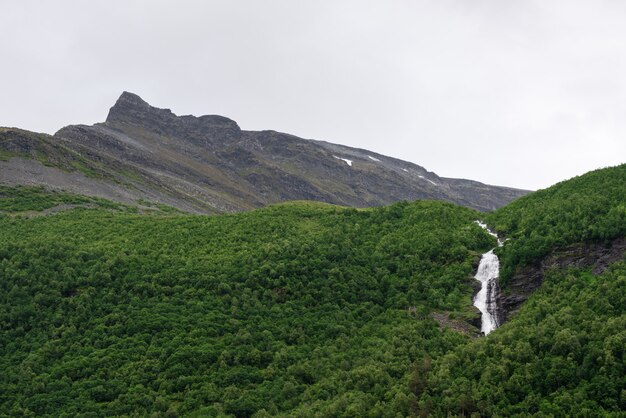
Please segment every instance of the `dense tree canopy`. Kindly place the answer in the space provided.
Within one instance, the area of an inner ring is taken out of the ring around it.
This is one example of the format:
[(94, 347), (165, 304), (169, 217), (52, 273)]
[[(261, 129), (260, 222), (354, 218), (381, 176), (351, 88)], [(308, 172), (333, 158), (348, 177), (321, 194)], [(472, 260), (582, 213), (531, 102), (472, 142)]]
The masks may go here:
[(506, 283), (517, 267), (538, 260), (557, 248), (565, 247), (578, 242), (609, 241), (626, 235), (626, 164), (618, 166), (594, 171), (525, 196), (498, 210), (488, 216), (489, 223), (495, 227), (497, 231), (509, 239), (500, 252), (501, 260), (501, 278)]
[(553, 271), (512, 320), (484, 338), (475, 339), (439, 325), (430, 314), (445, 312), (451, 318), (468, 319), (476, 315), (471, 306), (472, 277), (480, 254), (496, 245), (495, 240), (473, 221), (482, 217), (509, 239), (500, 251), (505, 280), (520, 266), (538, 260), (558, 248), (582, 242), (609, 241), (626, 233), (626, 165), (594, 172), (533, 194), (487, 216), (452, 204), (423, 201), (361, 211), (307, 202), (286, 203), (247, 213), (209, 217), (178, 214), (162, 210), (149, 213), (95, 199), (29, 188), (0, 187), (0, 412), (10, 416), (234, 416), (238, 417), (299, 416), (393, 417), (413, 415), (460, 416), (623, 416), (626, 406), (624, 348), (626, 344), (626, 260), (597, 276), (585, 270)]
[(617, 416), (626, 410), (626, 367), (624, 360), (626, 341), (626, 263), (619, 263), (606, 273), (596, 277), (586, 271), (554, 272), (547, 278), (544, 286), (531, 297), (519, 314), (487, 338), (480, 339), (459, 347), (438, 360), (428, 378), (428, 388), (419, 401), (419, 413), (440, 416), (479, 413), (483, 416), (504, 416), (525, 415), (548, 416)]
[[(27, 218), (11, 215), (0, 219), (0, 340), (0, 409), (14, 415), (132, 414), (261, 416), (282, 414), (305, 415), (384, 416), (407, 415), (414, 399), (407, 384), (414, 360), (426, 355), (437, 356), (466, 341), (467, 337), (441, 329), (428, 315), (430, 309), (456, 311), (462, 316), (470, 301), (472, 268), (479, 253), (494, 245), (493, 239), (474, 223), (477, 212), (441, 202), (418, 202), (368, 210), (356, 210), (309, 203), (284, 204), (253, 212), (223, 216), (151, 216), (99, 209), (77, 209), (50, 216)], [(37, 199), (26, 189), (11, 196), (13, 208), (37, 207), (36, 203), (19, 203), (20, 198)], [(58, 201), (60, 196), (47, 196), (47, 201)]]
[[(416, 412), (422, 415), (539, 416), (622, 416), (626, 410), (626, 365), (624, 355), (626, 344), (626, 261), (614, 265), (599, 277), (586, 270), (549, 270), (543, 285), (524, 305), (518, 314), (488, 337), (459, 346), (446, 355), (435, 360), (430, 371), (420, 374), (422, 383)], [(502, 258), (501, 273), (504, 277), (503, 287), (506, 293), (506, 281), (518, 267), (538, 260), (556, 249), (590, 242), (609, 241), (626, 235), (626, 164), (617, 167), (595, 171), (529, 195), (491, 214), (486, 218), (509, 239), (499, 252)]]

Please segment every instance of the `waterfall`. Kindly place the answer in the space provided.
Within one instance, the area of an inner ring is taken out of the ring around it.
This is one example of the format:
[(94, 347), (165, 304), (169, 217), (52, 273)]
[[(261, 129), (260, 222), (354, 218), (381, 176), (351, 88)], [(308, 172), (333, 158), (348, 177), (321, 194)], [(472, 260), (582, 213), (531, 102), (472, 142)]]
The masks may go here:
[[(481, 282), (481, 288), (474, 298), (474, 304), (482, 314), (481, 319), (481, 331), (486, 335), (495, 329), (500, 325), (500, 317), (497, 304), (498, 290), (497, 279), (499, 276), (499, 260), (493, 249), (488, 252), (483, 254), (479, 264), (475, 279)], [(476, 220), (476, 223), (486, 230), (489, 234), (497, 238), (500, 247), (503, 243), (496, 234), (489, 230), (486, 224)]]

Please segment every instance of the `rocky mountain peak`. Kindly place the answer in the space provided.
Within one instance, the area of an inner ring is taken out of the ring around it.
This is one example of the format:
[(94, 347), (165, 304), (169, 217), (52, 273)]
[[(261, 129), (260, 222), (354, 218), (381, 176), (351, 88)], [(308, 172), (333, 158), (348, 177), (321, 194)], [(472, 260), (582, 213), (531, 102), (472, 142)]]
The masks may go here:
[(170, 135), (174, 134), (188, 136), (192, 139), (207, 139), (219, 136), (223, 138), (238, 137), (241, 131), (237, 123), (229, 118), (217, 115), (206, 115), (198, 117), (191, 115), (178, 116), (169, 109), (164, 109), (153, 107), (136, 94), (124, 91), (109, 111), (105, 124), (114, 126), (119, 125), (133, 125), (162, 134)]
[(126, 103), (132, 104), (136, 105), (149, 107), (150, 105), (146, 102), (139, 96), (138, 95), (131, 92), (125, 91), (124, 90), (118, 99), (117, 104)]
[(148, 114), (161, 112), (163, 117), (167, 114), (174, 116), (169, 109), (158, 109), (151, 106), (136, 94), (124, 91), (110, 110), (106, 120), (106, 122), (124, 121), (141, 120), (143, 115)]

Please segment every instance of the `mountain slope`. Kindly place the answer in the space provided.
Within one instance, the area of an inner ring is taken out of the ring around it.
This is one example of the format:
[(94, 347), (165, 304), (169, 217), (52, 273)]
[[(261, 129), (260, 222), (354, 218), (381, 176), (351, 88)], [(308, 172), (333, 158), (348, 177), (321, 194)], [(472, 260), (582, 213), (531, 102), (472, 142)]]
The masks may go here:
[[(90, 126), (75, 125), (62, 128), (53, 137), (4, 128), (0, 133), (0, 154), (6, 157), (0, 163), (0, 181), (7, 184), (39, 184), (83, 194), (92, 194), (126, 203), (140, 200), (164, 203), (188, 212), (203, 213), (242, 211), (288, 200), (311, 200), (355, 207), (379, 206), (403, 200), (430, 199), (448, 201), (483, 211), (493, 210), (527, 193), (522, 190), (487, 185), (467, 180), (442, 178), (417, 165), (367, 151), (319, 141), (307, 140), (274, 131), (244, 131), (232, 120), (219, 116), (176, 116), (169, 110), (152, 107), (136, 95), (124, 92), (111, 109), (105, 122)], [(49, 166), (43, 166), (36, 159), (45, 158)], [(12, 157), (31, 157), (28, 161)]]
[(596, 170), (557, 184), (547, 189), (538, 191), (515, 202), (489, 215), (488, 219), (500, 233), (510, 239), (510, 244), (502, 248), (503, 267), (502, 275), (505, 281), (513, 274), (516, 266), (521, 266), (534, 262), (554, 250), (578, 243), (608, 242), (626, 235), (626, 163), (618, 166)]
[(484, 416), (622, 416), (626, 410), (626, 365), (624, 361), (626, 342), (626, 262), (619, 262), (601, 275), (594, 275), (583, 270), (553, 271), (548, 275), (543, 286), (533, 295), (514, 318), (486, 338), (473, 341), (434, 361), (433, 370), (417, 379), (423, 384), (415, 394), (420, 395), (416, 410), (420, 416), (469, 416), (473, 414)]
[(307, 203), (289, 203), (233, 215), (211, 216), (172, 216), (131, 214), (117, 210), (78, 208), (47, 216), (26, 218), (16, 215), (35, 207), (47, 207), (68, 197), (54, 195), (39, 203), (39, 192), (2, 190), (7, 215), (0, 215), (0, 362), (0, 410), (11, 416), (114, 415), (149, 416), (281, 416), (362, 416), (370, 410), (383, 417), (409, 414), (411, 397), (407, 383), (413, 360), (427, 354), (435, 357), (466, 341), (466, 336), (440, 327), (429, 316), (429, 310), (457, 311), (457, 317), (466, 314), (472, 289), (472, 273), (478, 254), (495, 243), (475, 222), (476, 211), (442, 202), (399, 203), (386, 208), (359, 210)]
[(626, 364), (624, 360), (626, 341), (626, 164), (594, 171), (534, 193), (486, 216), (489, 222), (509, 238), (499, 252), (502, 262), (502, 300), (505, 310), (514, 308), (505, 324), (486, 338), (471, 342), (434, 361), (430, 371), (415, 371), (418, 384), (416, 411), (421, 415), (449, 416), (479, 413), (483, 416), (622, 416), (626, 410)]

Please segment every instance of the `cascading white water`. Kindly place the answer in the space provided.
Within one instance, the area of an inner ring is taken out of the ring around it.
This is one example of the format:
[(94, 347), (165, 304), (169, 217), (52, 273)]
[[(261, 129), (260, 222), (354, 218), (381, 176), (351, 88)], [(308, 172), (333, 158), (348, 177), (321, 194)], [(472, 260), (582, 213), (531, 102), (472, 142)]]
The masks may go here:
[[(477, 280), (481, 282), (481, 288), (474, 299), (474, 305), (481, 311), (481, 331), (486, 335), (495, 329), (500, 325), (500, 317), (497, 309), (497, 279), (499, 276), (499, 259), (494, 253), (494, 248), (488, 252), (482, 255), (475, 278)], [(489, 230), (485, 223), (475, 221), (491, 235), (497, 238), (500, 247), (503, 243), (496, 234)]]

